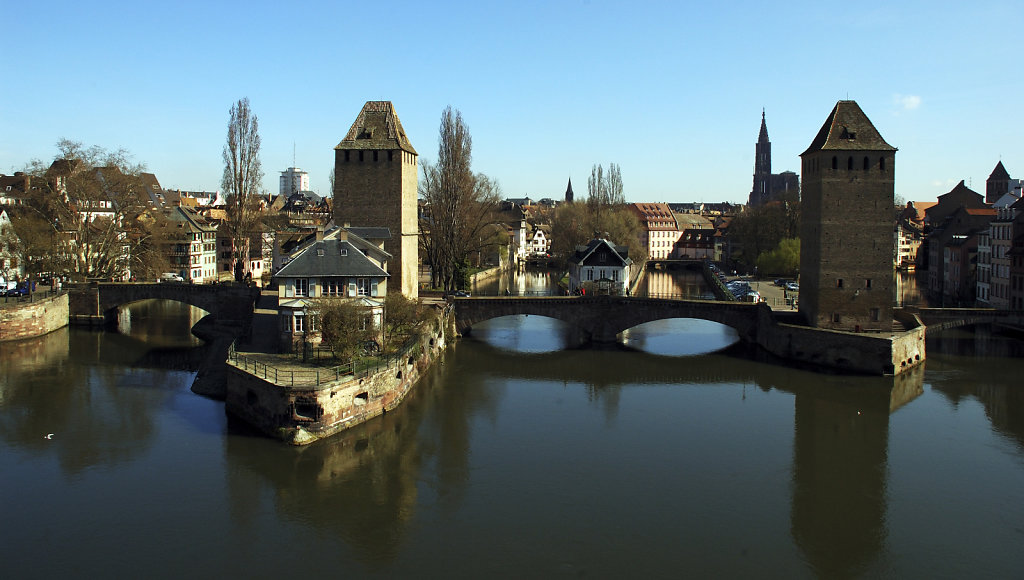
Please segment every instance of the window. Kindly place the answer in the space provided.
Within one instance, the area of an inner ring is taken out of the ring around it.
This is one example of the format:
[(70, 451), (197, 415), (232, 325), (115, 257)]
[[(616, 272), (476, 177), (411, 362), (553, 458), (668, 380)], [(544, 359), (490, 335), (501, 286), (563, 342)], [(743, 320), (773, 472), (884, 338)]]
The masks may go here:
[(865, 156), (863, 160), (863, 170), (867, 171), (869, 168), (869, 160), (867, 156)]
[(837, 324), (841, 322), (841, 317), (839, 313), (832, 313), (832, 322)]
[(885, 159), (884, 157), (880, 157), (879, 162), (879, 167), (881, 172), (885, 172)]
[(867, 289), (871, 289), (872, 287), (872, 280), (870, 279), (866, 279), (865, 284), (865, 288)]
[(357, 278), (357, 288), (358, 296), (364, 296), (368, 295), (369, 291), (369, 282), (367, 278)]
[(838, 289), (842, 289), (843, 287), (843, 279), (837, 279), (837, 284), (836, 286)]
[(308, 296), (308, 279), (295, 279), (295, 296)]
[(870, 317), (872, 321), (877, 322), (880, 320), (880, 309), (878, 308), (871, 308), (870, 311)]
[(299, 333), (304, 332), (304, 316), (296, 314), (293, 318), (294, 324), (294, 329), (293, 327), (294, 332)]
[(847, 169), (849, 170), (853, 170), (854, 161), (853, 163), (852, 155), (851, 157), (848, 157)]
[(593, 271), (592, 269), (588, 269), (587, 272), (587, 280), (592, 281), (593, 279)]
[(837, 156), (833, 156), (832, 159), (832, 169), (835, 170), (838, 168)]

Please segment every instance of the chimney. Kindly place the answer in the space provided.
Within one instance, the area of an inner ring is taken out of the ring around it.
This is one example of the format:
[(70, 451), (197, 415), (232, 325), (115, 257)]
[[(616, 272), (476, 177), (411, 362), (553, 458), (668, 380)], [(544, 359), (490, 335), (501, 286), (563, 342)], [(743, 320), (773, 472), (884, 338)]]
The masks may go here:
[(338, 241), (348, 241), (348, 231), (345, 229), (340, 229), (338, 232), (337, 237)]
[(324, 237), (324, 230), (322, 226), (318, 226), (316, 229), (315, 239), (318, 243), (319, 242), (323, 241)]

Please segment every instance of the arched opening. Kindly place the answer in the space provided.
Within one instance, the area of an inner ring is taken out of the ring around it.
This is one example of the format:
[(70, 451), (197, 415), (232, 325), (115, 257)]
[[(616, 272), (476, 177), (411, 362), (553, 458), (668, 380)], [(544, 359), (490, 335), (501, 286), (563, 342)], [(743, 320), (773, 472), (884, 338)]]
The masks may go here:
[(729, 326), (709, 320), (688, 318), (672, 318), (648, 322), (634, 327), (622, 333), (623, 342), (626, 346), (652, 354), (667, 356), (695, 356), (715, 352), (729, 347), (739, 341), (739, 335), (736, 330)]
[(552, 318), (536, 315), (511, 315), (490, 319), (473, 325), (471, 337), (476, 340), (483, 341), (498, 349), (527, 353), (540, 353), (557, 351), (578, 346), (582, 339), (579, 329), (568, 323)]
[(837, 170), (838, 166), (838, 161), (836, 156), (832, 156), (832, 170)]
[(885, 157), (880, 157), (879, 162), (879, 168), (881, 172), (885, 172)]
[(850, 156), (849, 158), (848, 156), (847, 170), (853, 170), (854, 166), (854, 162), (852, 156)]
[(866, 171), (869, 169), (869, 163), (870, 165), (869, 159), (866, 155), (863, 160), (863, 170)]
[(203, 341), (192, 334), (191, 330), (200, 320), (208, 315), (207, 311), (187, 303), (169, 299), (143, 299), (120, 305), (116, 309), (116, 324), (119, 333), (161, 348), (187, 348), (201, 345)]

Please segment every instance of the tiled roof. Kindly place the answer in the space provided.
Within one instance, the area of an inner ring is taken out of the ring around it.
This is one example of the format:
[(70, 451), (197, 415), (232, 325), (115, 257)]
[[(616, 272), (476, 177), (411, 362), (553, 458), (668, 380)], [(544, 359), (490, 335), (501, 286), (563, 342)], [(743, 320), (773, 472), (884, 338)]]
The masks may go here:
[(364, 106), (344, 138), (334, 149), (371, 150), (379, 150), (400, 149), (418, 155), (408, 138), (391, 102), (387, 101), (368, 101)]
[(390, 275), (378, 266), (347, 240), (326, 239), (312, 244), (295, 256), (275, 276), (280, 277), (318, 277), (331, 276), (386, 277)]
[(837, 103), (807, 150), (800, 155), (804, 155), (823, 150), (895, 151), (897, 150), (886, 142), (855, 101), (849, 100), (842, 100)]

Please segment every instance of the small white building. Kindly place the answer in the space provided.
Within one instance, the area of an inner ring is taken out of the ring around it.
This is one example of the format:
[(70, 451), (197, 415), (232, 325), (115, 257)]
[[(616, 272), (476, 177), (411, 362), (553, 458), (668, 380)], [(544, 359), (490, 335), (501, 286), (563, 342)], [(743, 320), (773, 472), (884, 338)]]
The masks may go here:
[(6, 290), (12, 282), (19, 280), (24, 274), (23, 265), (19, 259), (17, 248), (19, 242), (6, 209), (0, 206), (0, 290)]
[(595, 238), (585, 246), (578, 246), (568, 261), (569, 277), (569, 291), (574, 294), (579, 293), (593, 294), (602, 293), (617, 295), (627, 295), (632, 261), (628, 256), (628, 248), (624, 246), (617, 246), (605, 239)]

